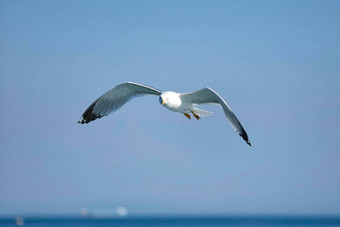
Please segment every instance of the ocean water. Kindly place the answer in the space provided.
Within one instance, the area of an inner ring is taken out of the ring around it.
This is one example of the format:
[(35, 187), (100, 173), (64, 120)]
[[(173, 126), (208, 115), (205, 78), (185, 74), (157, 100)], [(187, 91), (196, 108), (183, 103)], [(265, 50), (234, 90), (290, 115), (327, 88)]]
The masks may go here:
[(240, 227), (251, 226), (324, 226), (340, 226), (340, 217), (137, 217), (115, 218), (78, 218), (68, 217), (48, 218), (4, 218), (0, 219), (0, 227), (20, 226), (37, 227), (53, 226), (56, 227), (90, 227), (101, 226), (105, 227), (112, 226), (124, 227), (151, 226), (176, 226), (180, 227), (189, 226), (208, 226), (206, 227), (215, 226), (236, 226)]

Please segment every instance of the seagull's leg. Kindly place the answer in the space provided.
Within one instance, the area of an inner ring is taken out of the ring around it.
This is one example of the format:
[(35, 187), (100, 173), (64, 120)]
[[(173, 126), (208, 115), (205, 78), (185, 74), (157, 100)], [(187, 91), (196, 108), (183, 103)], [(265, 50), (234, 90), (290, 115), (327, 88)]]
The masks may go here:
[(191, 116), (189, 114), (185, 113), (183, 114), (189, 119), (191, 119)]
[(194, 117), (198, 120), (201, 118), (192, 111), (191, 113), (192, 113)]

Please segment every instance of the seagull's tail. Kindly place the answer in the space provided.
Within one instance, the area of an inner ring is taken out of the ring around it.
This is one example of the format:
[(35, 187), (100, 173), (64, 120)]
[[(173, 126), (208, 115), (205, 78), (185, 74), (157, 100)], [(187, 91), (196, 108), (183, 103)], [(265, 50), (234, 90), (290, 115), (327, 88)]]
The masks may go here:
[(214, 113), (206, 111), (196, 108), (194, 108), (193, 112), (197, 115), (201, 117), (204, 117), (209, 116), (213, 114)]

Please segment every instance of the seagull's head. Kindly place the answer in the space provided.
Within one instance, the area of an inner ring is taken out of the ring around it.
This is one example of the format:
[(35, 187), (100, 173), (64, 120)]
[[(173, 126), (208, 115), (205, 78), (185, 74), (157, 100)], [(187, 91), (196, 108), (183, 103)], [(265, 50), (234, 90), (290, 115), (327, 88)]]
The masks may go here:
[(164, 92), (160, 95), (159, 100), (160, 104), (166, 107), (171, 109), (176, 108), (178, 108), (181, 104), (180, 94), (175, 92)]

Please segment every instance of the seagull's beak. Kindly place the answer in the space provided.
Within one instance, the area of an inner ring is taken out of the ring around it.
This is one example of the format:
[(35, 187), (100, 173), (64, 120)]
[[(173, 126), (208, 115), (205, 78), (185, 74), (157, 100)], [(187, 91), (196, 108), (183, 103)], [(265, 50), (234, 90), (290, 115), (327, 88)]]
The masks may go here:
[(162, 105), (164, 105), (164, 100), (162, 100)]

